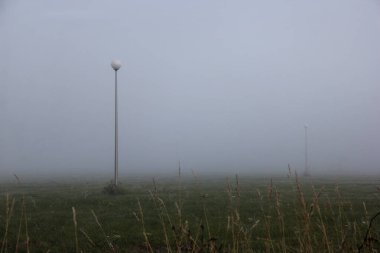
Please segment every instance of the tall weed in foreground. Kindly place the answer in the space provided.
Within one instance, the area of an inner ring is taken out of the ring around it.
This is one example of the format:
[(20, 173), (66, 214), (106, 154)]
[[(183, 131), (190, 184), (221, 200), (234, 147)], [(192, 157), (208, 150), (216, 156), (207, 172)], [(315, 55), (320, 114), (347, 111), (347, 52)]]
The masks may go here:
[(11, 198), (8, 193), (6, 196), (5, 202), (5, 206), (4, 225), (4, 233), (1, 245), (1, 248), (0, 253), (7, 252), (8, 244), (8, 237), (10, 224), (13, 213), (14, 208), (15, 204), (15, 198)]
[[(5, 197), (5, 202), (4, 223), (4, 233), (2, 238), (1, 243), (0, 253), (13, 252), (25, 252), (29, 253), (30, 249), (29, 245), (30, 239), (28, 229), (28, 219), (26, 210), (25, 197), (23, 196), (20, 203), (18, 203), (18, 209), (20, 213), (19, 217), (14, 217), (16, 212), (16, 205), (17, 201), (15, 197), (11, 197), (8, 193)], [(18, 219), (17, 234), (15, 239), (15, 229), (11, 229), (15, 226), (11, 223), (16, 223)]]
[[(223, 205), (224, 211), (224, 230), (214, 234), (208, 225), (206, 230), (204, 224), (215, 223), (215, 214), (203, 194), (199, 194), (198, 209), (203, 209), (204, 215), (192, 220), (188, 220), (183, 217), (190, 217), (182, 207), (183, 190), (180, 183), (178, 187), (178, 199), (173, 203), (161, 197), (154, 180), (154, 190), (150, 193), (155, 205), (162, 229), (166, 252), (224, 252), (228, 253), (251, 252), (358, 252), (361, 239), (368, 226), (368, 216), (355, 214), (350, 200), (344, 197), (337, 185), (333, 191), (327, 191), (324, 186), (315, 186), (309, 182), (304, 187), (296, 172), (290, 172), (288, 186), (282, 182), (278, 187), (271, 178), (266, 190), (268, 194), (262, 194), (263, 188), (256, 190), (256, 195), (252, 192), (250, 196), (244, 188), (249, 186), (241, 184), (237, 174), (234, 180), (228, 178), (225, 192), (227, 202)], [(370, 250), (375, 247), (373, 241), (377, 241), (369, 235), (369, 239), (364, 239), (366, 243), (360, 250)], [(256, 201), (249, 204), (247, 199), (255, 197)], [(144, 229), (149, 229), (149, 225)]]

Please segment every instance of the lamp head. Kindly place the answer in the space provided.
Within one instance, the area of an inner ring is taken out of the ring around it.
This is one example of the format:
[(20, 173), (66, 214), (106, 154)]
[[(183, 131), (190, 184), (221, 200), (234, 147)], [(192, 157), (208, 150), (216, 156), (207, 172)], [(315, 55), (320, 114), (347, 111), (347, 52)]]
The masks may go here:
[(121, 61), (119, 60), (113, 60), (111, 63), (111, 67), (116, 71), (120, 69), (121, 67)]

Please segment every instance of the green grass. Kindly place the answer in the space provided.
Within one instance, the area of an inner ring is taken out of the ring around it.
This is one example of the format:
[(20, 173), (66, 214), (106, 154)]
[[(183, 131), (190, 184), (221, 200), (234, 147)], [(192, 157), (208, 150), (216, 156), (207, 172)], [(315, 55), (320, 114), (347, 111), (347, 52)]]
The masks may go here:
[[(43, 183), (34, 183), (2, 184), (0, 188), (0, 253), (5, 252), (355, 252), (362, 243), (368, 227), (370, 218), (380, 210), (380, 178), (369, 177), (332, 179), (311, 177), (307, 178), (286, 177), (260, 178), (250, 176), (238, 177), (233, 175), (229, 177), (177, 178), (176, 177), (159, 180), (124, 180), (123, 188), (127, 191), (121, 195), (107, 195), (102, 192), (107, 182)], [(380, 229), (380, 219), (374, 222), (369, 234), (372, 239), (380, 238), (377, 234)], [(364, 248), (367, 252), (379, 246), (375, 240), (368, 240)]]

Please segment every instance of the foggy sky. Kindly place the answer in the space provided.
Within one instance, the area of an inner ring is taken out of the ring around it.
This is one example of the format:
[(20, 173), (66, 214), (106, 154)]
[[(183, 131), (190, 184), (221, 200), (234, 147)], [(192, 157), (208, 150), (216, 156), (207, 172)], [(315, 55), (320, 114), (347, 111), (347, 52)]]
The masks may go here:
[(216, 0), (108, 1), (51, 1), (1, 0), (0, 8), (0, 174), (45, 173), (49, 174), (84, 171), (112, 173), (114, 145), (114, 73), (110, 65), (111, 59), (120, 59), (124, 65), (118, 72), (120, 174), (169, 171), (175, 171), (180, 160), (185, 170), (218, 171), (286, 172), (288, 163), (295, 169), (302, 171), (304, 167), (304, 125), (308, 124), (310, 165), (313, 172), (380, 171), (380, 2), (373, 0), (326, 0), (314, 1), (288, 0), (261, 1), (251, 0), (227, 1)]

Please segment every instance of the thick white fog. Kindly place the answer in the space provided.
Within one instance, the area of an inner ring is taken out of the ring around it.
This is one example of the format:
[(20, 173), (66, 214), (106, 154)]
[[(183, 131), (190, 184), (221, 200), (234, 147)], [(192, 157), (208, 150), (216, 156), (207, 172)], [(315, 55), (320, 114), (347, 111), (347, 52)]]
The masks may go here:
[(3, 0), (0, 4), (0, 175), (52, 175), (88, 171), (94, 173), (112, 173), (114, 148), (114, 72), (110, 65), (112, 59), (120, 59), (124, 65), (118, 71), (120, 174), (176, 171), (180, 159), (184, 170), (247, 172), (286, 172), (289, 163), (296, 170), (304, 170), (304, 125), (308, 124), (309, 166), (314, 173), (380, 171), (380, 2), (373, 0), (270, 1), (243, 0), (235, 1), (180, 1), (176, 0), (150, 1), (21, 1)]

